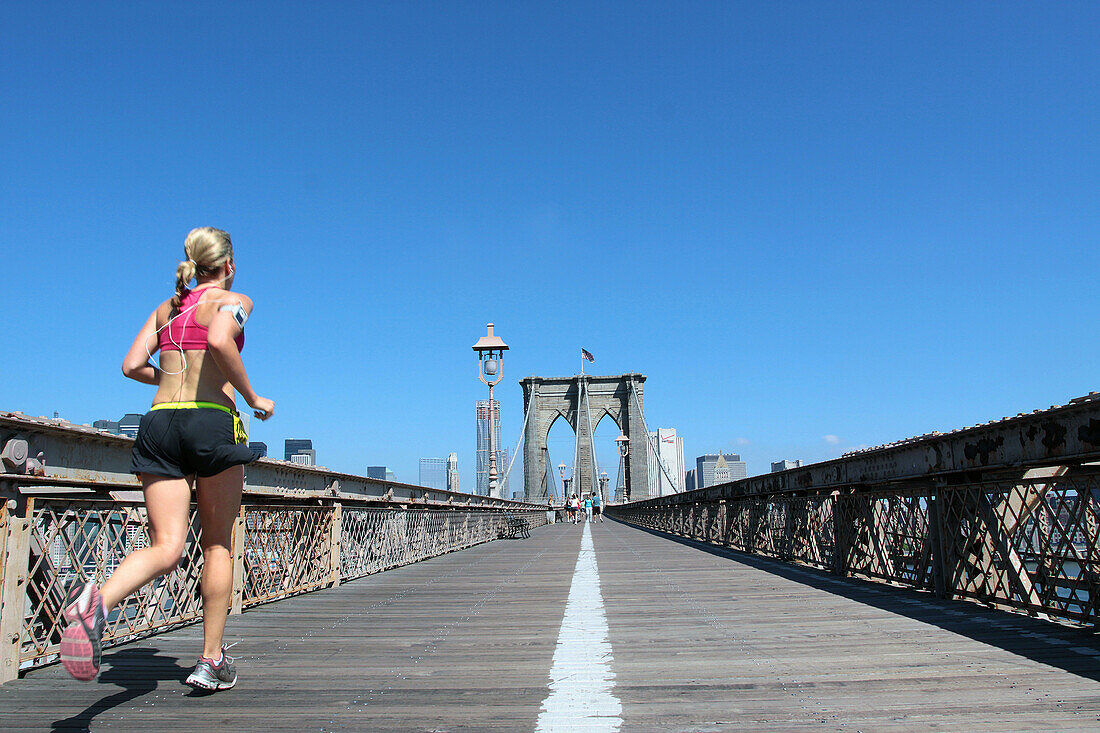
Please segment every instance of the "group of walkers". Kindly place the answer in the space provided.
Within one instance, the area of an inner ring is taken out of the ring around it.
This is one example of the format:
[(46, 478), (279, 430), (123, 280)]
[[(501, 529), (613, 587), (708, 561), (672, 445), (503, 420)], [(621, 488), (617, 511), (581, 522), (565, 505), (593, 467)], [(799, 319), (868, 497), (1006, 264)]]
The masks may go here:
[(597, 492), (593, 492), (581, 501), (575, 492), (566, 500), (565, 505), (566, 519), (574, 524), (582, 520), (580, 512), (582, 505), (584, 510), (584, 520), (593, 521), (597, 517), (602, 524), (602, 504), (600, 496)]

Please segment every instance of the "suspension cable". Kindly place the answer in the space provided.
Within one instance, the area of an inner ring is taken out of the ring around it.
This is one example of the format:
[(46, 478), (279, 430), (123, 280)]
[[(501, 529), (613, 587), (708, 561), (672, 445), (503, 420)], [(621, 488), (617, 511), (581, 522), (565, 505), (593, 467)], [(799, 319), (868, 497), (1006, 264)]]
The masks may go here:
[[(650, 432), (646, 423), (643, 410), (633, 380), (630, 381), (631, 392), (634, 397), (642, 422), (642, 426), (646, 437), (646, 442), (655, 455), (656, 461), (670, 483), (675, 494), (678, 483), (673, 479), (665, 463), (661, 457), (658, 448), (651, 441)], [(659, 480), (658, 482), (658, 493), (659, 491)]]
[(534, 400), (530, 400), (525, 411), (525, 415), (522, 427), (512, 456), (504, 476), (504, 483), (508, 486), (508, 479), (517, 456), (520, 444), (523, 441), (530, 413), (530, 403)]

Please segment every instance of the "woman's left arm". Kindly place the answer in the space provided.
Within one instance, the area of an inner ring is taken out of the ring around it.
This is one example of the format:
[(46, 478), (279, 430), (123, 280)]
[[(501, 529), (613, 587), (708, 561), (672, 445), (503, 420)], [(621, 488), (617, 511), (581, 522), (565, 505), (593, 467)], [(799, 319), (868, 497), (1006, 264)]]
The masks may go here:
[(122, 367), (123, 374), (127, 377), (146, 384), (158, 385), (160, 381), (160, 371), (150, 364), (150, 356), (159, 346), (156, 337), (156, 329), (157, 311), (154, 311), (139, 332), (124, 359)]

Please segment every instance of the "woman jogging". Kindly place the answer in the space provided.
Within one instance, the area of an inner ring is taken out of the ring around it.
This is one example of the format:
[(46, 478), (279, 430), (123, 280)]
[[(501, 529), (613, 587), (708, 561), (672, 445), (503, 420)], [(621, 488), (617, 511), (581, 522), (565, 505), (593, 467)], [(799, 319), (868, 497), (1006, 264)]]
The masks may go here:
[[(236, 666), (224, 653), (222, 640), (232, 589), (233, 563), (230, 551), (232, 530), (243, 492), (243, 465), (253, 460), (235, 404), (238, 392), (262, 421), (272, 416), (275, 403), (252, 390), (240, 353), (244, 343), (243, 327), (254, 305), (248, 296), (231, 291), (236, 270), (229, 233), (204, 226), (190, 231), (184, 245), (186, 258), (176, 269), (176, 295), (159, 305), (141, 328), (123, 362), (124, 376), (158, 387), (150, 411), (143, 416), (132, 452), (131, 472), (140, 475), (148, 518), (149, 546), (127, 556), (101, 588), (90, 582), (70, 587), (62, 612), (68, 624), (63, 633), (60, 654), (64, 666), (76, 679), (93, 680), (99, 672), (102, 637), (107, 615), (126, 597), (155, 578), (174, 570), (183, 554), (188, 533), (192, 488), (196, 491), (203, 557), (201, 584), (204, 631), (204, 650), (187, 684), (207, 690), (228, 689), (236, 683)], [(152, 363), (152, 354), (159, 349), (159, 366)]]
[(593, 518), (593, 504), (592, 495), (585, 497), (584, 501), (585, 515), (585, 521), (591, 522)]

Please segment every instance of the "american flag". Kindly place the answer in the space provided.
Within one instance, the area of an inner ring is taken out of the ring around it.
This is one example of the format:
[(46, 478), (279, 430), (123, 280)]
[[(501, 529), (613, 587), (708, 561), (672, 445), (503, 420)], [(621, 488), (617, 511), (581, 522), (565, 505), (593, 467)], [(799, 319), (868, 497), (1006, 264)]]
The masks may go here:
[(586, 350), (582, 348), (582, 357), (588, 361), (594, 363), (594, 358), (592, 354)]

